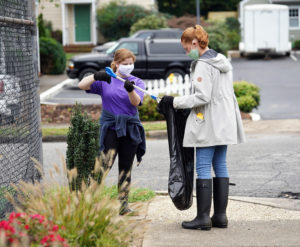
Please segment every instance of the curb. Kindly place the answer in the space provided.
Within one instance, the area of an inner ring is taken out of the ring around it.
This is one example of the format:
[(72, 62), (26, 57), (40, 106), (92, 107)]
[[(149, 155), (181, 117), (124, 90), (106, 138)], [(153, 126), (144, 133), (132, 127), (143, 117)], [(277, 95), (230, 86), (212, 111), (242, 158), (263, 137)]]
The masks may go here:
[(52, 87), (44, 92), (40, 94), (40, 103), (43, 104), (52, 104), (47, 102), (46, 103), (46, 99), (50, 96), (52, 95), (57, 91), (66, 85), (74, 81), (74, 79), (67, 79), (65, 80), (53, 87)]
[[(296, 211), (300, 211), (300, 203), (297, 202), (299, 201), (295, 199), (277, 198), (252, 197), (234, 196), (229, 196), (229, 200), (244, 203), (248, 203), (257, 205), (261, 205), (270, 207)], [(157, 197), (158, 196), (169, 196), (168, 191), (155, 191)], [(193, 197), (197, 197), (196, 196), (193, 192)]]

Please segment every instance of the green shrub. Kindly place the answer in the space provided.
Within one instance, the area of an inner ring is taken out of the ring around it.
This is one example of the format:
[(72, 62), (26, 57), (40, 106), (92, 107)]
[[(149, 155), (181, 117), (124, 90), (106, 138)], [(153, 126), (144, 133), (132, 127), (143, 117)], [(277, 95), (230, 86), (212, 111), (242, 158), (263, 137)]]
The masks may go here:
[(260, 103), (260, 96), (259, 89), (255, 84), (244, 81), (240, 81), (238, 82), (234, 82), (234, 91), (238, 101), (240, 110), (248, 113), (252, 111), (253, 109), (258, 107)]
[(254, 98), (249, 95), (245, 95), (247, 96), (242, 96), (237, 98), (237, 100), (239, 105), (240, 111), (247, 113), (249, 113), (251, 112), (254, 107), (255, 109), (257, 105), (255, 100), (254, 99)]
[(240, 29), (238, 19), (230, 17), (232, 18), (227, 18), (225, 22), (219, 22), (221, 21), (213, 22), (209, 22), (209, 25), (205, 28), (209, 35), (209, 47), (217, 51), (226, 55), (228, 50), (234, 49), (238, 49), (238, 47), (240, 40)]
[(293, 49), (300, 49), (300, 40), (297, 40), (293, 42)]
[(130, 5), (119, 4), (116, 2), (112, 2), (97, 11), (98, 28), (106, 40), (116, 40), (122, 37), (128, 36), (130, 31), (130, 27), (140, 19), (148, 15), (150, 12), (146, 10), (142, 7), (137, 5), (130, 4)]
[(226, 17), (225, 24), (228, 30), (237, 32), (238, 34), (240, 31), (240, 24), (237, 18), (233, 17), (228, 17), (227, 19)]
[(44, 14), (39, 14), (38, 18), (37, 18), (39, 34), (40, 39), (42, 37), (46, 37), (50, 38), (51, 37), (52, 27), (52, 23), (48, 21), (44, 20), (43, 15)]
[(240, 34), (237, 32), (233, 30), (234, 31), (229, 31), (227, 34), (228, 41), (228, 45), (230, 50), (237, 50), (239, 47), (239, 43), (241, 39)]
[(209, 36), (209, 48), (213, 49), (216, 51), (226, 55), (227, 51), (230, 49), (230, 45), (228, 41), (228, 34), (227, 29), (224, 23), (225, 22), (211, 22), (209, 26), (207, 26), (206, 30)]
[(55, 39), (46, 37), (41, 37), (39, 43), (40, 41), (40, 54), (41, 72), (45, 74), (61, 74), (64, 72), (66, 64), (66, 58), (62, 45), (58, 43)]
[(51, 37), (55, 39), (55, 40), (61, 44), (62, 44), (62, 31), (60, 30), (56, 30), (51, 32)]
[(145, 96), (143, 100), (143, 102), (142, 106), (139, 107), (139, 114), (141, 121), (149, 121), (164, 120), (164, 118), (157, 110), (157, 102), (154, 100), (149, 96)]
[(138, 20), (135, 24), (132, 25), (130, 31), (130, 35), (131, 35), (140, 30), (145, 29), (155, 29), (166, 28), (168, 27), (167, 22), (165, 17), (157, 15), (150, 15)]
[(78, 174), (77, 178), (72, 185), (73, 189), (79, 188), (83, 179), (86, 183), (94, 168), (96, 158), (98, 154), (99, 150), (99, 126), (98, 122), (94, 121), (85, 113), (83, 115), (81, 105), (76, 104), (73, 110), (71, 120), (71, 124), (67, 136), (67, 165), (68, 169), (77, 168)]

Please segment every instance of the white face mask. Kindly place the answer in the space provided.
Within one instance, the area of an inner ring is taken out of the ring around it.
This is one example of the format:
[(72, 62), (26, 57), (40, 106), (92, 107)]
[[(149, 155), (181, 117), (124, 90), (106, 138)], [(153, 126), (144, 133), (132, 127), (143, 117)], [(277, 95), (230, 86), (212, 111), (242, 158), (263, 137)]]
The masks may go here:
[(120, 73), (125, 76), (129, 76), (131, 72), (132, 72), (134, 68), (134, 64), (124, 65), (120, 64), (118, 69), (119, 73)]

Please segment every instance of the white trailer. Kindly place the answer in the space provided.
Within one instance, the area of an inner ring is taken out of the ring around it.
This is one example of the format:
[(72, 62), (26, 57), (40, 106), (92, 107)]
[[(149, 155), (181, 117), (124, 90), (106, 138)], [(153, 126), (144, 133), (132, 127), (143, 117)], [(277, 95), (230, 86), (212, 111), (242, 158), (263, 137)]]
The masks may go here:
[(239, 44), (239, 49), (241, 54), (261, 53), (265, 53), (267, 54), (272, 53), (285, 54), (289, 54), (291, 50), (291, 44), (289, 41), (289, 11), (288, 6), (283, 5), (271, 4), (259, 4), (255, 5), (249, 5), (244, 7), (243, 19), (242, 20), (241, 41)]

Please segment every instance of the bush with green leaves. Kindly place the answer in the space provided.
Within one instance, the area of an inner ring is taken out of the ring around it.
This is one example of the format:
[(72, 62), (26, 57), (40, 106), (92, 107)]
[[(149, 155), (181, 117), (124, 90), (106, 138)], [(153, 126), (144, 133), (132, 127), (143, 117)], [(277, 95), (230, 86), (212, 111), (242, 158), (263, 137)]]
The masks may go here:
[(41, 37), (39, 41), (40, 45), (40, 54), (41, 72), (44, 74), (61, 74), (64, 72), (66, 65), (66, 56), (64, 51), (62, 45), (55, 40), (55, 39), (47, 37)]
[(225, 25), (224, 22), (211, 22), (210, 25), (206, 27), (206, 30), (209, 36), (209, 48), (213, 49), (218, 52), (222, 53), (226, 55), (227, 51), (230, 49), (230, 45), (228, 41), (227, 36), (228, 33)]
[(94, 169), (96, 157), (98, 156), (99, 152), (99, 123), (91, 119), (86, 113), (82, 113), (82, 107), (80, 104), (76, 104), (73, 110), (71, 120), (71, 124), (67, 136), (67, 168), (70, 169), (77, 168), (78, 175), (76, 179), (72, 185), (74, 189), (79, 188), (83, 179), (86, 182)]
[(50, 38), (51, 37), (52, 27), (52, 23), (48, 21), (44, 20), (43, 15), (42, 13), (38, 15), (37, 21), (38, 25), (39, 35), (40, 39), (42, 37), (46, 37)]
[(137, 5), (132, 4), (126, 5), (122, 3), (112, 2), (97, 11), (98, 28), (99, 30), (106, 40), (116, 40), (122, 37), (128, 36), (130, 31), (131, 26), (139, 20), (150, 14), (150, 11), (146, 10), (142, 7)]
[(157, 110), (157, 102), (154, 100), (149, 96), (145, 96), (143, 100), (143, 102), (142, 106), (139, 107), (139, 114), (141, 121), (149, 121), (164, 120), (164, 118)]
[(238, 21), (236, 18), (230, 17), (231, 18), (227, 18), (225, 22), (210, 22), (208, 26), (205, 28), (209, 35), (209, 46), (210, 48), (215, 50), (226, 55), (228, 50), (234, 49), (238, 49), (238, 47), (240, 40), (240, 26)]
[(130, 35), (131, 35), (140, 30), (145, 29), (155, 29), (166, 28), (168, 27), (167, 22), (165, 17), (161, 15), (156, 15), (152, 14), (154, 15), (150, 15), (138, 20), (136, 23), (132, 25), (130, 31)]
[(259, 89), (255, 84), (244, 81), (237, 81), (239, 82), (234, 82), (234, 89), (235, 95), (236, 95), (240, 110), (247, 113), (251, 112), (253, 109), (258, 107), (260, 103), (260, 96)]
[(300, 40), (297, 40), (293, 42), (293, 49), (300, 49)]
[(240, 31), (240, 24), (237, 18), (233, 17), (228, 17), (227, 19), (226, 17), (225, 24), (228, 30), (235, 31), (239, 33)]

